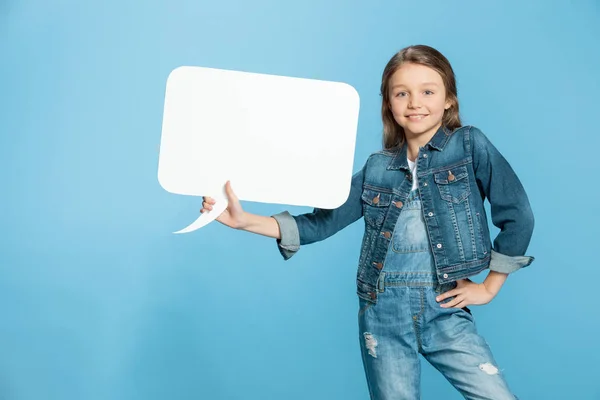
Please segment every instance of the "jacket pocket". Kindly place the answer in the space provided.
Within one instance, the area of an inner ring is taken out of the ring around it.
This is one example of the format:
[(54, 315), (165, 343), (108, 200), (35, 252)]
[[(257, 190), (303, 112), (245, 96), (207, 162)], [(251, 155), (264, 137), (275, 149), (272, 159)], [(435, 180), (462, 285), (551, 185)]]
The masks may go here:
[(378, 191), (372, 189), (364, 188), (362, 193), (363, 209), (363, 214), (366, 222), (372, 226), (380, 226), (383, 222), (385, 218), (387, 210), (391, 204), (392, 194)]
[(434, 180), (439, 191), (441, 198), (446, 201), (454, 203), (460, 203), (466, 199), (467, 199), (471, 192), (469, 182), (468, 171), (466, 166), (461, 166), (438, 172), (434, 174)]

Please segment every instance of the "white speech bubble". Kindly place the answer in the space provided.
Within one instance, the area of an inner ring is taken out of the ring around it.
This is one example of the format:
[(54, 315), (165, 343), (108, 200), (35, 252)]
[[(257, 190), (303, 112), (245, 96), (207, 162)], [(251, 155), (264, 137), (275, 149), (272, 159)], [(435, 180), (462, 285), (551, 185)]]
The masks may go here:
[(230, 180), (234, 191), (240, 200), (331, 209), (339, 206), (345, 202), (349, 194), (352, 175), (360, 102), (357, 90), (345, 83), (201, 67), (183, 66), (173, 70), (167, 79), (158, 169), (158, 182), (168, 192), (181, 195), (209, 196), (218, 200), (212, 212), (202, 214), (191, 225), (175, 233), (191, 232), (209, 223), (220, 215), (227, 207), (227, 197), (224, 191), (225, 182)]

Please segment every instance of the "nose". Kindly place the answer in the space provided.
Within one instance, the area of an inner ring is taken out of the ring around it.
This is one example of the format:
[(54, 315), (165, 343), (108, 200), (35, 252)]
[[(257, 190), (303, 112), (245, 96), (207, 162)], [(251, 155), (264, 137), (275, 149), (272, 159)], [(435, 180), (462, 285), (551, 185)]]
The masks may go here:
[(419, 108), (421, 107), (421, 103), (419, 98), (417, 97), (419, 96), (411, 96), (409, 100), (408, 107), (411, 108)]

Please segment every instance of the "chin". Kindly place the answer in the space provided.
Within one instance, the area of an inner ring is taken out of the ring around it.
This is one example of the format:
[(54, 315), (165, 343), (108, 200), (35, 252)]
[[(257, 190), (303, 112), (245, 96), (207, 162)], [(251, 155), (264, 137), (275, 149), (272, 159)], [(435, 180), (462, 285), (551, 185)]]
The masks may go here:
[(408, 123), (403, 126), (404, 129), (408, 131), (413, 133), (414, 135), (418, 135), (431, 131), (434, 127), (435, 126), (426, 125), (415, 123)]
[(400, 125), (407, 131), (411, 132), (415, 135), (419, 135), (425, 133), (431, 132), (433, 130), (437, 131), (436, 124), (431, 124), (430, 121), (404, 121)]

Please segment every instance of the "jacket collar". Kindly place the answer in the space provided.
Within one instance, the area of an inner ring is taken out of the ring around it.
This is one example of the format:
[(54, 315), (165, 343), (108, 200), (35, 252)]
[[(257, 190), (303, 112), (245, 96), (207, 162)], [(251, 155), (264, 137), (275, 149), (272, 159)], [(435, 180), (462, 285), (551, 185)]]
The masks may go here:
[[(395, 155), (390, 162), (387, 168), (389, 170), (399, 170), (397, 169), (409, 170), (407, 159), (407, 145), (405, 142), (403, 145), (392, 150), (395, 154)], [(449, 139), (453, 132), (444, 126), (441, 126), (426, 146), (427, 146), (438, 151), (443, 151)]]

